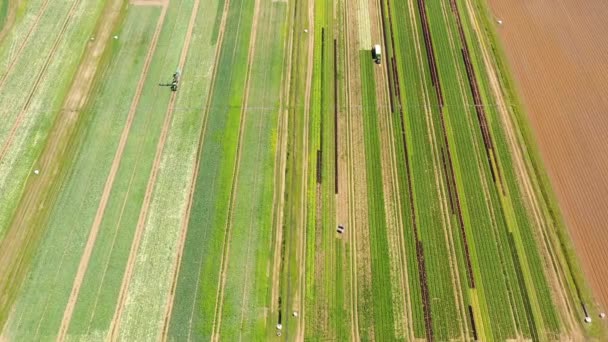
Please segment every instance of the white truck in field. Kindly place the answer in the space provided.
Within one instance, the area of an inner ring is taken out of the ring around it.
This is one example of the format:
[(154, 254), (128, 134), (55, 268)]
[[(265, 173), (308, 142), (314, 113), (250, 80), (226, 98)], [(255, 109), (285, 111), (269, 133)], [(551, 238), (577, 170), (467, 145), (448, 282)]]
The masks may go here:
[(372, 56), (374, 59), (376, 64), (380, 64), (381, 62), (381, 46), (378, 44), (377, 44), (373, 46), (372, 52)]

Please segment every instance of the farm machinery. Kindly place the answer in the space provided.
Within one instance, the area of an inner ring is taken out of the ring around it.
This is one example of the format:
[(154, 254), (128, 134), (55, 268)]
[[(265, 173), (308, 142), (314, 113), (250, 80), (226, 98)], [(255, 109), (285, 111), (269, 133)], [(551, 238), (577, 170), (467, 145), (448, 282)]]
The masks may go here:
[(179, 68), (173, 75), (173, 77), (172, 82), (168, 83), (159, 83), (159, 86), (168, 86), (173, 92), (177, 91), (178, 85), (180, 78), (180, 73)]

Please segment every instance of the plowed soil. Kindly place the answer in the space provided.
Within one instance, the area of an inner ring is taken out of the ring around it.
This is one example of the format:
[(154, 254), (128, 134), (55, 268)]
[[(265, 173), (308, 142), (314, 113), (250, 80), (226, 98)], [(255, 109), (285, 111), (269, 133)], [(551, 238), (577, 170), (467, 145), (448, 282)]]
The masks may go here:
[(503, 22), (498, 31), (523, 102), (545, 165), (586, 276), (600, 305), (608, 307), (608, 268), (603, 261), (608, 255), (606, 247), (608, 241), (608, 202), (608, 99), (607, 93), (608, 75), (608, 22), (604, 19), (608, 14), (608, 2), (601, 0), (576, 1), (572, 0), (543, 0), (523, 1), (489, 0), (494, 15)]

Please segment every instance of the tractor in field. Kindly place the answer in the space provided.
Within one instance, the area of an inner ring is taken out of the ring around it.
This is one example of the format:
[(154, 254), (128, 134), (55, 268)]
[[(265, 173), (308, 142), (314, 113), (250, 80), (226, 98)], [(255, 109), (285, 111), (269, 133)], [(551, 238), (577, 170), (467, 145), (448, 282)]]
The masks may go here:
[(168, 83), (159, 83), (159, 86), (169, 86), (172, 91), (177, 91), (178, 85), (180, 78), (180, 71), (178, 70), (173, 74), (173, 78), (172, 82)]
[(372, 53), (372, 57), (374, 60), (376, 64), (381, 64), (381, 46), (378, 44), (377, 44), (373, 46)]

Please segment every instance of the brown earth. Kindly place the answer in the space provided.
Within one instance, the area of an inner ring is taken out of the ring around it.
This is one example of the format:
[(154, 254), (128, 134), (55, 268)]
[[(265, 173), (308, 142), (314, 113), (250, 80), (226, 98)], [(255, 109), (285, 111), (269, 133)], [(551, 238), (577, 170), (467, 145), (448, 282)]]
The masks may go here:
[(605, 177), (608, 173), (608, 135), (604, 132), (608, 125), (608, 98), (604, 89), (608, 76), (608, 40), (605, 34), (608, 30), (608, 23), (604, 19), (608, 13), (608, 3), (601, 0), (578, 1), (568, 0), (547, 0), (521, 1), (488, 0), (494, 15), (503, 22), (498, 31), (536, 139), (541, 154), (584, 271), (597, 298), (603, 306), (608, 305), (608, 289), (602, 285), (608, 278), (608, 267), (601, 266), (607, 255), (604, 247), (608, 241), (608, 233), (604, 229), (608, 220), (608, 181)]

